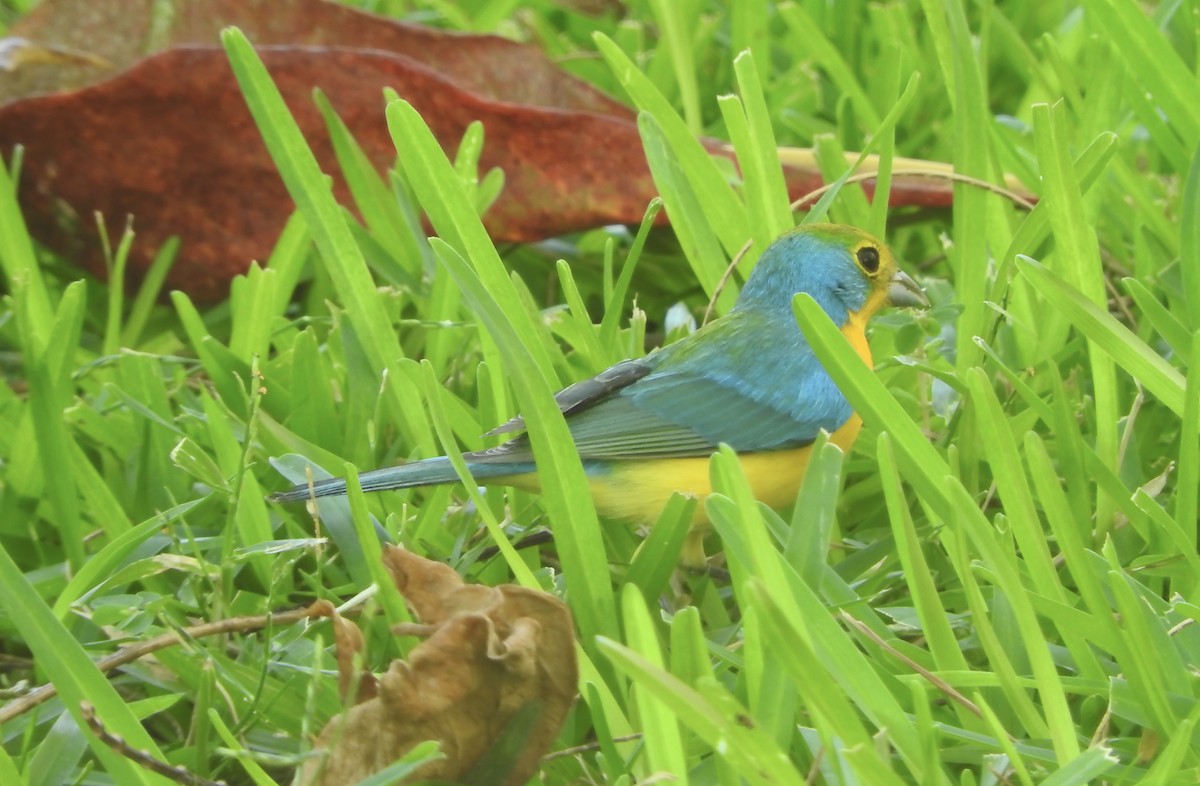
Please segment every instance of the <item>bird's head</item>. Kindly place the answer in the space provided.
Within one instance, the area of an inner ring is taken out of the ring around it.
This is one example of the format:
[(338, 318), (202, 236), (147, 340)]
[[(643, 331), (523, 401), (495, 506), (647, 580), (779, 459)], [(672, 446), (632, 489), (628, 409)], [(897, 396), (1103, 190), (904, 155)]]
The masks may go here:
[(811, 295), (837, 325), (844, 325), (851, 316), (864, 320), (887, 303), (905, 306), (928, 305), (928, 301), (918, 285), (899, 268), (887, 247), (868, 233), (853, 227), (831, 224), (813, 224), (799, 227), (781, 236), (764, 251), (739, 297), (736, 307), (777, 311), (790, 317), (792, 296), (801, 291)]

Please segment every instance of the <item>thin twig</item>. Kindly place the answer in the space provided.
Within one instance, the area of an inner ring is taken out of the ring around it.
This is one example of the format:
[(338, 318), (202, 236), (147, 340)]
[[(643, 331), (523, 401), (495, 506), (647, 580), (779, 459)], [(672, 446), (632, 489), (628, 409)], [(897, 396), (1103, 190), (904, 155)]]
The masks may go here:
[[(182, 636), (197, 638), (235, 632), (243, 632), (261, 629), (272, 624), (286, 624), (319, 616), (307, 608), (272, 614), (250, 617), (239, 617), (188, 627), (133, 644), (95, 662), (95, 666), (100, 672), (105, 673), (163, 649), (182, 643)], [(47, 683), (0, 707), (0, 725), (17, 717), (56, 695), (58, 689), (51, 683)]]
[(1127, 298), (1120, 292), (1110, 277), (1104, 275), (1103, 279), (1105, 287), (1114, 305), (1114, 308), (1126, 319), (1126, 323), (1130, 330), (1136, 332), (1138, 328), (1137, 320), (1127, 302)]
[(226, 786), (225, 781), (212, 781), (201, 777), (185, 769), (173, 766), (156, 758), (147, 751), (134, 748), (127, 743), (124, 738), (109, 731), (96, 716), (94, 707), (90, 702), (84, 701), (80, 703), (80, 710), (87, 725), (97, 737), (115, 752), (147, 770), (186, 786)]
[[(593, 742), (587, 743), (553, 752), (542, 757), (541, 761), (546, 762), (555, 759), (590, 752), (600, 748), (600, 744), (597, 740)], [(640, 740), (643, 736), (641, 732), (612, 738), (612, 742), (617, 743), (627, 742)]]
[[(933, 170), (926, 171), (912, 170), (893, 174), (893, 184), (905, 178), (922, 178), (946, 180), (963, 183), (977, 187), (1004, 197), (1025, 210), (1032, 210), (1035, 204), (1016, 191), (973, 177), (953, 172)], [(747, 241), (737, 252), (723, 274), (708, 304), (701, 324), (707, 324), (713, 312), (716, 301), (731, 277), (732, 273), (752, 245), (752, 241)], [(790, 204), (790, 210), (796, 211), (818, 199), (838, 183), (831, 183), (822, 186), (799, 197)], [(866, 172), (849, 177), (841, 186), (878, 179), (878, 172)]]
[(805, 784), (812, 786), (817, 783), (820, 775), (820, 767), (823, 761), (825, 753), (825, 749), (822, 745), (815, 753), (808, 772), (805, 779)]
[[(1016, 191), (973, 177), (959, 173), (934, 170), (925, 171), (912, 170), (893, 174), (893, 184), (905, 178), (923, 178), (945, 180), (971, 185), (1004, 197), (1025, 210), (1032, 210), (1035, 204)], [(792, 210), (797, 210), (815, 200), (835, 186), (837, 182), (824, 185), (794, 200), (791, 204)], [(878, 172), (865, 172), (847, 178), (844, 185), (878, 179)]]
[(947, 682), (896, 649), (866, 625), (843, 610), (840, 615), (843, 621), (865, 636), (873, 641), (885, 651), (905, 664), (914, 671), (932, 684), (936, 688), (977, 716), (982, 718), (983, 714), (977, 705), (954, 688)]
[(723, 274), (708, 304), (700, 326), (707, 324), (713, 312), (717, 300), (730, 279), (733, 272), (749, 250), (754, 242), (747, 240), (743, 246), (736, 252)]

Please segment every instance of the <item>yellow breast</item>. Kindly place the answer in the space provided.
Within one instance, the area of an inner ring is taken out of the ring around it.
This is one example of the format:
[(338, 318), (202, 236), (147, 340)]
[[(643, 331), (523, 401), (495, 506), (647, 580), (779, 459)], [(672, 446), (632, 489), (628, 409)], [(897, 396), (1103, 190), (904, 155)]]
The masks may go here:
[[(702, 499), (712, 493), (708, 458), (679, 458), (669, 459), (617, 461), (609, 472), (589, 479), (590, 490), (598, 511), (604, 516), (648, 523), (656, 520), (667, 500), (676, 492)], [(808, 462), (811, 446), (801, 448), (738, 454), (740, 463), (756, 498), (773, 508), (783, 508), (795, 502)], [(860, 314), (853, 314), (842, 330), (856, 351), (869, 366), (873, 363), (864, 329), (866, 319)], [(831, 435), (830, 441), (844, 451), (849, 451), (861, 430), (862, 422), (858, 414), (853, 415)], [(494, 479), (528, 488), (536, 488), (536, 477), (526, 476), (521, 478)], [(704, 525), (709, 520), (702, 504), (698, 506), (692, 525)]]
[[(672, 493), (678, 492), (703, 499), (712, 493), (708, 458), (683, 458), (674, 459), (618, 462), (607, 475), (590, 479), (590, 487), (597, 509), (605, 516), (649, 523), (655, 520)], [(757, 499), (774, 508), (782, 508), (794, 502), (808, 463), (811, 446), (794, 449), (740, 454), (739, 459), (744, 473)], [(851, 447), (861, 429), (862, 420), (854, 414), (846, 423), (831, 435), (831, 441), (845, 451)], [(703, 506), (698, 506), (693, 524), (707, 524), (708, 518)]]

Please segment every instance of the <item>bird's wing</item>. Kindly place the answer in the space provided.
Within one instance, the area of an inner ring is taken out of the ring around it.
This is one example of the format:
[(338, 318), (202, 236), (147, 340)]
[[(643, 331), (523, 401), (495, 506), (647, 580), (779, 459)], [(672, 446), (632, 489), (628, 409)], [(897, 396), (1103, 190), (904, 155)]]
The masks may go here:
[[(591, 378), (572, 384), (555, 395), (555, 400), (564, 416), (569, 417), (598, 403), (617, 391), (650, 374), (654, 367), (644, 359), (632, 359), (620, 362)], [(519, 415), (483, 435), (491, 436), (525, 429), (525, 420)]]
[[(660, 363), (626, 360), (595, 378), (566, 388), (557, 398), (582, 459), (619, 460), (708, 456), (722, 442), (741, 452), (800, 447), (814, 440), (820, 429), (835, 430), (851, 416), (851, 408), (805, 343), (793, 347), (776, 362), (765, 362), (763, 356), (739, 360), (719, 351)], [(522, 436), (496, 448), (472, 454), (472, 461), (529, 461), (533, 456), (527, 438)], [(501, 428), (506, 431), (524, 427), (517, 418)], [(753, 375), (769, 374), (769, 384)]]
[(812, 442), (820, 429), (834, 430), (848, 419), (852, 411), (839, 393), (808, 409), (803, 418), (782, 410), (756, 396), (756, 391), (736, 381), (681, 371), (665, 371), (646, 377), (620, 395), (602, 403), (568, 422), (581, 457), (596, 459), (672, 458), (710, 455), (719, 443), (728, 444), (740, 453), (799, 447)]

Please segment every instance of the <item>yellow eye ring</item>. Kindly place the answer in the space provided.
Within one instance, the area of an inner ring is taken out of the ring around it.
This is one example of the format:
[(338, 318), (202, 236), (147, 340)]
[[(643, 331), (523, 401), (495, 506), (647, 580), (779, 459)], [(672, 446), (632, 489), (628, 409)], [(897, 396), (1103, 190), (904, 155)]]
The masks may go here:
[(858, 248), (855, 253), (857, 261), (864, 271), (869, 274), (873, 274), (877, 272), (879, 268), (881, 259), (879, 250), (874, 245), (865, 245)]

